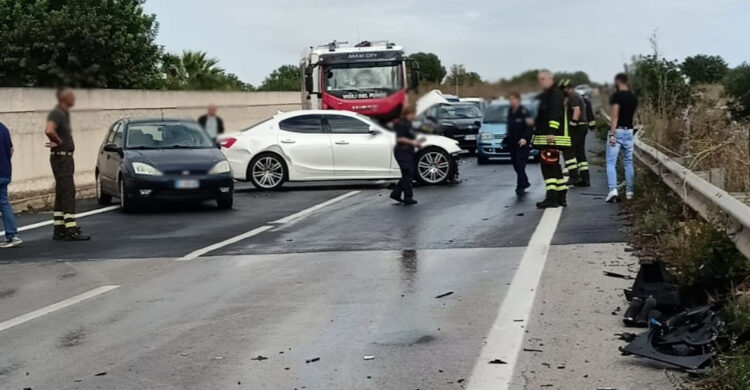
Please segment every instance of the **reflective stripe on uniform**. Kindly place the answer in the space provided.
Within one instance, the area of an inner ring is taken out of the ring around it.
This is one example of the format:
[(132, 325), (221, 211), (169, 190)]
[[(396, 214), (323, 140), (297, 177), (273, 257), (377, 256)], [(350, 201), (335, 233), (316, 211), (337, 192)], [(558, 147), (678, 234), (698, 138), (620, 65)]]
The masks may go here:
[(587, 124), (591, 127), (597, 126), (596, 125), (596, 121), (591, 121)]
[(582, 171), (587, 170), (589, 170), (589, 165), (587, 161), (583, 161), (578, 164), (578, 169)]
[(65, 214), (64, 217), (65, 220), (70, 220), (75, 219), (75, 214)]
[(56, 226), (61, 226), (65, 225), (65, 222), (62, 220), (55, 220), (53, 222), (55, 227)]
[(570, 168), (572, 166), (578, 167), (579, 165), (577, 161), (577, 159), (572, 159), (570, 160), (566, 160), (566, 167)]
[(57, 218), (61, 218), (65, 215), (64, 214), (63, 212), (59, 212), (55, 211), (53, 214), (54, 217)]
[(66, 222), (65, 225), (66, 228), (73, 228), (77, 226), (77, 222), (73, 221), (74, 222)]
[(549, 127), (555, 129), (559, 129), (560, 123), (558, 121), (550, 120), (549, 123)]

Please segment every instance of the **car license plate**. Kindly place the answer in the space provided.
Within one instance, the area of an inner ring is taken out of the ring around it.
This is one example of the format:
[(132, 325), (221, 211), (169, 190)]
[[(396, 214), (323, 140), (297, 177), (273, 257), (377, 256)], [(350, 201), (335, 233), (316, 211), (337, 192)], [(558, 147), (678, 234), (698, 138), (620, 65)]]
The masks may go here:
[(200, 187), (200, 182), (197, 180), (176, 180), (175, 184), (175, 188), (178, 189), (195, 189)]
[(468, 140), (476, 140), (477, 138), (477, 136), (475, 135), (466, 135), (465, 139)]

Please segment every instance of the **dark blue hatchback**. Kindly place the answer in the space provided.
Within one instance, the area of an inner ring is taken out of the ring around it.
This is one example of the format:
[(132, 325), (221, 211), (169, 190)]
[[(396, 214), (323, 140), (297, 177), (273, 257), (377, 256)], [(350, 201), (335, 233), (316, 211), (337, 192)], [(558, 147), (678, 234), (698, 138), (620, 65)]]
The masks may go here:
[(123, 119), (112, 125), (100, 149), (96, 169), (96, 182), (97, 198), (100, 204), (109, 204), (113, 196), (118, 197), (123, 212), (130, 212), (147, 201), (167, 201), (184, 200), (199, 201), (212, 199), (217, 201), (218, 208), (232, 208), (234, 187), (232, 172), (228, 162), (218, 147), (195, 121), (175, 119)]

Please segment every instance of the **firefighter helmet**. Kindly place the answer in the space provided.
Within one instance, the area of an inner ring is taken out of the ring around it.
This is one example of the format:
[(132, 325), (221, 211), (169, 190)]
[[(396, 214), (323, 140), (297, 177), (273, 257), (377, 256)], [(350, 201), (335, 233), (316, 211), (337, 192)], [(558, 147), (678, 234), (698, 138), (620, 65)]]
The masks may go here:
[(559, 163), (560, 156), (560, 152), (558, 150), (554, 149), (545, 149), (541, 151), (541, 159), (544, 164), (550, 165), (554, 165)]
[(572, 81), (569, 79), (563, 79), (558, 82), (558, 86), (559, 88), (564, 90), (572, 86)]

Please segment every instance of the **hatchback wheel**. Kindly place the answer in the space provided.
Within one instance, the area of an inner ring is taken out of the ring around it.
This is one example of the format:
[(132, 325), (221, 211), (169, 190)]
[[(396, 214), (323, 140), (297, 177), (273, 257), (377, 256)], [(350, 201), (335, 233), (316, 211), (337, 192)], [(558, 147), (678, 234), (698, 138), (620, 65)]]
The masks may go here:
[(442, 184), (450, 180), (453, 175), (454, 168), (449, 155), (445, 151), (434, 148), (422, 151), (417, 156), (417, 178), (420, 183), (432, 185)]
[(286, 166), (284, 162), (279, 156), (272, 154), (266, 154), (255, 157), (251, 162), (248, 168), (248, 176), (253, 185), (257, 188), (263, 190), (275, 190), (281, 188), (287, 177)]
[(136, 211), (136, 206), (135, 201), (129, 198), (126, 191), (125, 186), (124, 180), (121, 178), (119, 181), (119, 192), (120, 208), (123, 213), (131, 213)]
[(100, 175), (96, 174), (95, 178), (96, 190), (96, 196), (98, 204), (103, 205), (110, 205), (112, 200), (112, 196), (104, 193), (103, 190)]

